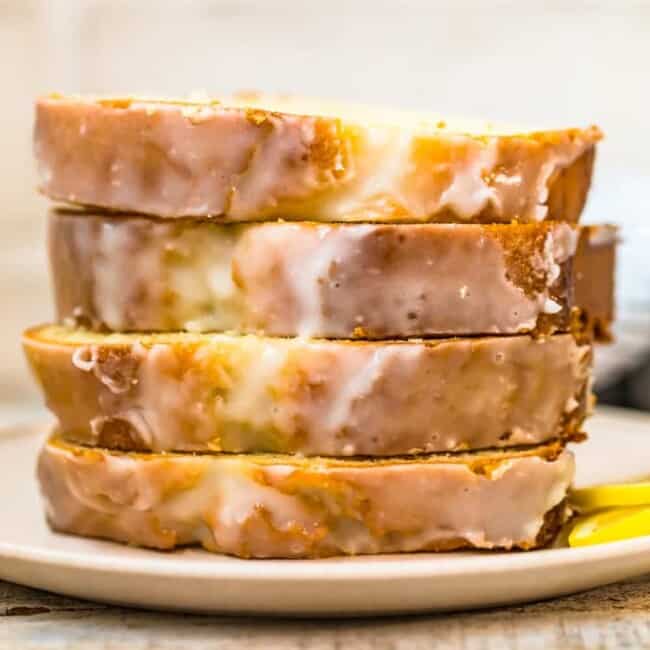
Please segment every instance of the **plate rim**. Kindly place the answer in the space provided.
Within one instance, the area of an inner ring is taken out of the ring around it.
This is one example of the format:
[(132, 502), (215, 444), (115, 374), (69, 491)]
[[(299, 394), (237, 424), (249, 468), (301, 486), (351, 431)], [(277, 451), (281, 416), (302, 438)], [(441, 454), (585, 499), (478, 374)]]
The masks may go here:
[[(138, 552), (137, 558), (118, 555), (103, 556), (100, 548), (86, 551), (47, 549), (0, 541), (0, 560), (14, 559), (62, 569), (88, 570), (96, 572), (137, 576), (177, 577), (185, 579), (206, 580), (223, 579), (256, 582), (284, 581), (294, 583), (317, 580), (321, 582), (357, 582), (361, 580), (428, 579), (437, 576), (448, 578), (460, 577), (470, 574), (487, 574), (528, 571), (542, 566), (555, 569), (606, 559), (610, 561), (629, 558), (650, 551), (650, 535), (626, 540), (576, 548), (551, 548), (517, 552), (497, 551), (467, 551), (444, 553), (405, 553), (308, 559), (245, 559), (212, 553), (193, 547), (169, 552), (118, 545), (122, 549), (130, 549)], [(52, 421), (41, 417), (0, 425), (0, 444), (10, 438), (39, 435), (38, 429), (52, 426)], [(618, 420), (622, 418), (650, 428), (650, 414), (620, 407), (600, 406), (597, 410), (599, 417)], [(113, 542), (97, 539), (87, 539), (56, 532), (78, 542), (116, 547)], [(189, 562), (185, 550), (195, 554)]]
[[(135, 576), (177, 577), (185, 579), (212, 580), (216, 578), (245, 581), (264, 582), (282, 581), (297, 582), (318, 580), (343, 582), (365, 580), (382, 580), (426, 578), (437, 576), (448, 578), (459, 577), (473, 573), (478, 574), (528, 571), (542, 567), (557, 569), (583, 563), (595, 562), (602, 559), (615, 560), (650, 552), (650, 535), (627, 540), (580, 548), (544, 549), (525, 552), (472, 554), (446, 553), (437, 555), (412, 553), (357, 556), (353, 557), (291, 560), (287, 559), (244, 559), (227, 556), (211, 555), (199, 549), (191, 549), (208, 556), (187, 562), (182, 556), (150, 558), (90, 557), (77, 555), (72, 551), (47, 551), (35, 549), (20, 549), (16, 545), (0, 542), (0, 558), (31, 562), (64, 569), (87, 570), (97, 572)], [(104, 544), (112, 544), (101, 540), (87, 540)], [(144, 553), (157, 552), (137, 548)], [(454, 561), (446, 563), (452, 556)]]

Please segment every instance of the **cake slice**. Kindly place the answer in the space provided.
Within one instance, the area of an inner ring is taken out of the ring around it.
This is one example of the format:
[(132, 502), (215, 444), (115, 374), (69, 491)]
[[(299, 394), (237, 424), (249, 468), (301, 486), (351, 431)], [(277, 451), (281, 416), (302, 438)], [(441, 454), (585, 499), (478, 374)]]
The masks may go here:
[(406, 113), (251, 95), (225, 100), (186, 101), (50, 96), (37, 101), (34, 138), (42, 191), (53, 200), (167, 217), (212, 217), (224, 221), (251, 221), (280, 218), (326, 221), (497, 222), (555, 220), (578, 221), (589, 188), (596, 142), (603, 136), (597, 127), (536, 131)]
[(530, 549), (549, 544), (566, 518), (565, 498), (574, 474), (573, 456), (557, 444), (517, 451), (491, 452), (453, 456), (423, 456), (415, 459), (365, 460), (305, 459), (290, 456), (138, 454), (75, 446), (54, 436), (44, 447), (39, 458), (38, 473), (49, 523), (55, 530), (161, 549), (198, 544), (211, 551), (247, 557), (307, 558), (337, 555), (449, 550), (463, 548), (496, 549)]
[(581, 227), (564, 223), (504, 225), (440, 224), (354, 224), (268, 223), (228, 226), (209, 222), (169, 221), (56, 211), (50, 217), (50, 253), (58, 317), (60, 321), (116, 331), (225, 331), (333, 338), (388, 338), (533, 333), (544, 335), (563, 330), (607, 340), (613, 313), (613, 287), (616, 228), (609, 226)]
[(577, 439), (589, 405), (590, 346), (578, 344), (570, 334), (536, 340), (527, 336), (382, 343), (266, 338), (250, 336), (183, 334), (98, 334), (52, 326), (27, 331), (23, 340), (27, 357), (47, 401), (67, 438), (85, 444), (128, 450), (262, 452), (336, 456), (383, 456), (536, 444), (553, 439)]

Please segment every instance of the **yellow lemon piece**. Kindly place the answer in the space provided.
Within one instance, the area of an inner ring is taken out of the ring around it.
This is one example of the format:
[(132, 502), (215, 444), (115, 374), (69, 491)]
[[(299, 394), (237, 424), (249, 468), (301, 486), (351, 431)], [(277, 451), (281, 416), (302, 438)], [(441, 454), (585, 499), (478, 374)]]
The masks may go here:
[(582, 513), (613, 507), (650, 505), (650, 482), (637, 482), (596, 486), (581, 489), (573, 490), (569, 498), (570, 504), (574, 509)]
[(569, 535), (568, 542), (571, 547), (593, 545), (622, 540), (646, 535), (650, 535), (650, 507), (637, 506), (622, 508), (612, 508), (578, 518)]

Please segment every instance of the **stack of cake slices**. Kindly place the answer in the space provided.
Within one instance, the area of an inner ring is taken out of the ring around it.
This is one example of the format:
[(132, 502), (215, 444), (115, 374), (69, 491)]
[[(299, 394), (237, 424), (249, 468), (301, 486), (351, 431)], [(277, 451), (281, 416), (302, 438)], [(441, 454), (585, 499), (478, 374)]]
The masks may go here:
[(246, 557), (300, 557), (467, 548), (530, 549), (549, 544), (568, 517), (566, 497), (574, 475), (574, 459), (566, 444), (583, 439), (582, 424), (590, 409), (592, 343), (608, 339), (613, 313), (614, 227), (577, 225), (589, 189), (598, 128), (532, 132), (388, 113), (249, 96), (227, 102), (49, 97), (36, 103), (35, 146), (44, 195), (69, 206), (51, 211), (48, 239), (58, 324), (29, 329), (23, 340), (28, 358), (58, 425), (40, 453), (38, 472), (49, 523), (55, 530), (163, 549), (198, 543), (208, 550)]

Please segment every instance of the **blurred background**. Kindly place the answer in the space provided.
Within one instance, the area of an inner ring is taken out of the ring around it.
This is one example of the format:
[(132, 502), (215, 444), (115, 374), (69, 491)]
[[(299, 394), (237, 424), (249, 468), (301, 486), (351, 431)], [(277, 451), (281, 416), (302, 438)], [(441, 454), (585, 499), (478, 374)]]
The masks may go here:
[(618, 342), (598, 355), (598, 388), (603, 401), (650, 409), (650, 135), (648, 70), (650, 63), (650, 2), (608, 2), (413, 0), (386, 2), (373, 0), (0, 0), (0, 150), (0, 287), (5, 315), (0, 320), (0, 406), (39, 404), (18, 345), (22, 328), (49, 319), (51, 311), (43, 236), (46, 202), (36, 194), (31, 148), (32, 103), (35, 96), (52, 91), (116, 94), (185, 95), (198, 90), (217, 95), (243, 89), (297, 93), (543, 126), (601, 125), (608, 137), (600, 147), (596, 176), (584, 222), (605, 221), (622, 224), (624, 240), (619, 252)]

